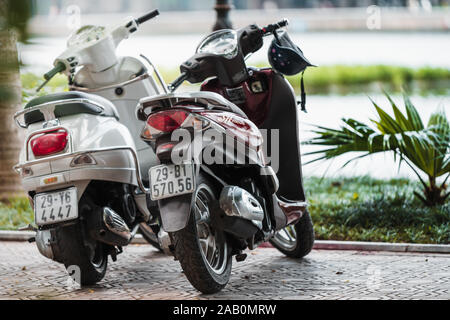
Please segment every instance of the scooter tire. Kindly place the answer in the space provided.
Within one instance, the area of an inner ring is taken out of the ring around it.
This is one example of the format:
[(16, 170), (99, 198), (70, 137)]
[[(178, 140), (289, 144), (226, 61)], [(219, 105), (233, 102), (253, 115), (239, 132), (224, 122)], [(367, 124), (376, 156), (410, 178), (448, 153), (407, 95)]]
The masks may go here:
[[(232, 258), (227, 249), (225, 255), (220, 272), (216, 272), (206, 260), (199, 240), (197, 224), (194, 212), (192, 209), (188, 224), (185, 228), (179, 231), (171, 233), (175, 251), (175, 257), (178, 259), (185, 274), (190, 283), (198, 290), (205, 294), (209, 294), (216, 293), (223, 289), (227, 284), (230, 278), (232, 266)], [(212, 183), (200, 174), (197, 184), (196, 195), (199, 189), (206, 186), (210, 190), (212, 190), (213, 195), (217, 200), (217, 193)], [(228, 248), (228, 244), (225, 242), (224, 247)], [(225, 236), (221, 240), (226, 241)]]
[(107, 253), (103, 244), (99, 242), (96, 243), (99, 254), (97, 263), (94, 263), (90, 257), (90, 248), (84, 244), (83, 235), (80, 224), (76, 224), (57, 228), (55, 232), (55, 236), (58, 249), (58, 254), (72, 279), (83, 286), (92, 285), (100, 281), (104, 278), (107, 269), (108, 257)]
[(289, 248), (282, 245), (273, 238), (269, 241), (274, 247), (287, 256), (293, 258), (302, 258), (310, 253), (313, 247), (315, 238), (313, 223), (310, 215), (307, 210), (296, 224), (292, 226), (295, 230), (297, 236), (295, 245)]

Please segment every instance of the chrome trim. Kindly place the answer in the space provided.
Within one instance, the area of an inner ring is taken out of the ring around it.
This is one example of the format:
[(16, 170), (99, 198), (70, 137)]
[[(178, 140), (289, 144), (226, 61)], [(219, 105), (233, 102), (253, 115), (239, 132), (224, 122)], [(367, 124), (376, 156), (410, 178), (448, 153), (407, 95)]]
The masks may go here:
[(123, 147), (103, 148), (73, 152), (68, 154), (63, 154), (31, 161), (13, 166), (13, 170), (20, 174), (20, 169), (42, 163), (59, 160), (72, 157), (72, 158), (86, 153), (93, 154), (102, 152), (117, 151), (130, 151), (133, 157), (136, 169), (136, 176), (138, 185), (142, 192), (149, 193), (150, 189), (146, 188), (143, 184), (140, 172), (140, 168), (138, 158), (135, 150), (131, 147), (125, 146), (121, 146)]
[(76, 98), (72, 99), (68, 99), (53, 101), (37, 105), (33, 107), (24, 109), (16, 112), (13, 117), (17, 125), (22, 128), (26, 128), (29, 127), (25, 124), (22, 124), (17, 118), (27, 113), (38, 110), (44, 115), (45, 122), (52, 120), (57, 119), (54, 113), (54, 108), (55, 110), (56, 105), (62, 105), (72, 103), (88, 103), (101, 108), (102, 112), (105, 110), (104, 106), (92, 100), (84, 98)]
[(130, 241), (131, 237), (131, 233), (127, 225), (120, 215), (118, 214), (110, 208), (108, 207), (104, 207), (103, 210), (103, 222), (107, 229), (111, 232), (119, 236), (127, 241)]
[(32, 138), (37, 135), (45, 133), (50, 132), (61, 130), (65, 130), (68, 134), (69, 137), (68, 142), (69, 150), (72, 151), (73, 149), (73, 144), (71, 131), (66, 127), (64, 126), (56, 126), (58, 127), (53, 127), (45, 128), (38, 130), (34, 131), (27, 136), (25, 140), (26, 157), (26, 161), (29, 161), (29, 143)]
[(247, 191), (237, 186), (225, 186), (220, 195), (219, 203), (222, 210), (229, 216), (239, 217), (251, 221), (254, 225), (260, 229), (262, 229), (262, 221), (264, 218), (264, 211), (262, 207), (256, 198)]
[(109, 89), (113, 89), (119, 87), (125, 86), (135, 82), (149, 78), (151, 76), (147, 73), (146, 73), (132, 79), (119, 83), (101, 87), (95, 88), (88, 88), (71, 85), (69, 87), (70, 90), (74, 90), (84, 92), (96, 92), (105, 90)]
[(47, 121), (49, 122), (44, 122), (43, 124), (43, 128), (47, 128), (56, 127), (61, 125), (59, 119), (55, 119), (51, 120)]
[(140, 54), (140, 57), (149, 64), (155, 73), (165, 93), (167, 94), (169, 93), (167, 84), (166, 84), (158, 70), (150, 60), (149, 58), (142, 54)]

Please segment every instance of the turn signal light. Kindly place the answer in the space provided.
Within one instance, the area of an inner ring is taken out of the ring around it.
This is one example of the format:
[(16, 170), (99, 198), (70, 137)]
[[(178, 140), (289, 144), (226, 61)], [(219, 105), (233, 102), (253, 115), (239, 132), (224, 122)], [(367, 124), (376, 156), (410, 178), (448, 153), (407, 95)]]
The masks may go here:
[(56, 153), (65, 150), (68, 140), (68, 133), (65, 131), (52, 131), (54, 132), (49, 132), (35, 138), (30, 141), (30, 145), (33, 153), (36, 156), (44, 156)]

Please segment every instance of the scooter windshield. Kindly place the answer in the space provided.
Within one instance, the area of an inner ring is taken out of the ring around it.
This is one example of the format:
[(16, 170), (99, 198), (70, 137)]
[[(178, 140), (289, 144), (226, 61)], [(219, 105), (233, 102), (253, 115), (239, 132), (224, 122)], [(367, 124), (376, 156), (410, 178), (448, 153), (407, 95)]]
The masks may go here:
[(220, 30), (210, 34), (201, 42), (196, 51), (196, 53), (208, 53), (225, 57), (225, 58), (230, 59), (234, 58), (237, 54), (238, 50), (238, 44), (237, 35), (236, 31), (229, 29)]
[(82, 45), (99, 40), (104, 37), (105, 33), (105, 27), (101, 26), (86, 25), (80, 28), (74, 32), (70, 35), (67, 41), (67, 47), (70, 47)]

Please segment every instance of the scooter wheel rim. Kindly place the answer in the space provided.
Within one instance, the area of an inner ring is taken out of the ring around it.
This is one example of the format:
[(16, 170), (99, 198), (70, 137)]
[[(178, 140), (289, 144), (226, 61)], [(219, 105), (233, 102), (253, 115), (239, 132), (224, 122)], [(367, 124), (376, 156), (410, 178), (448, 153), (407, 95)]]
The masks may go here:
[(289, 251), (294, 250), (297, 244), (297, 233), (294, 225), (290, 225), (278, 231), (275, 235), (272, 241), (285, 250)]
[(214, 196), (212, 191), (207, 185), (200, 185), (196, 192), (194, 208), (197, 231), (197, 236), (201, 250), (200, 250), (204, 260), (211, 270), (220, 275), (225, 271), (227, 265), (228, 255), (226, 243), (217, 230), (214, 230), (210, 224), (209, 202), (213, 200)]

